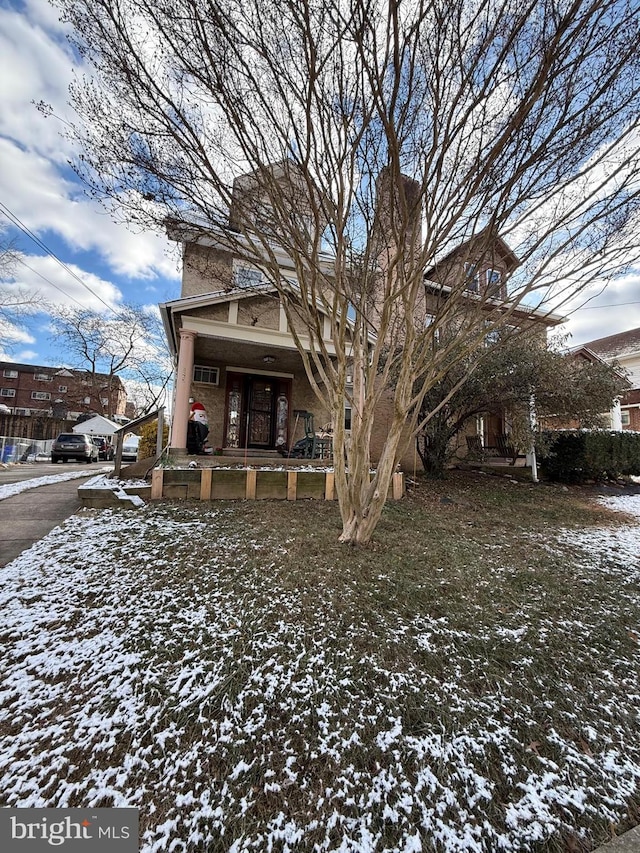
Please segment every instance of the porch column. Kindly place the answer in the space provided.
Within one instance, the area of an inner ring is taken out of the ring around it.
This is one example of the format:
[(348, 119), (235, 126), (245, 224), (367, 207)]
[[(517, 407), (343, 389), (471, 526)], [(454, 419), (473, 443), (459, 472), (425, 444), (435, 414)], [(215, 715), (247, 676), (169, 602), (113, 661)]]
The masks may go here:
[(195, 339), (198, 333), (180, 328), (180, 335), (178, 359), (176, 375), (175, 400), (172, 424), (170, 452), (179, 454), (186, 453), (187, 426), (189, 415), (189, 400), (193, 374)]

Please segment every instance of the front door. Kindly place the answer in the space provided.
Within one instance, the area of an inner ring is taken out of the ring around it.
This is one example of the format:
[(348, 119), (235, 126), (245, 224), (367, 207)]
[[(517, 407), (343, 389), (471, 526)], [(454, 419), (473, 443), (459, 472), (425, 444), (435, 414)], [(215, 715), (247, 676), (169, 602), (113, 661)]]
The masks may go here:
[(274, 385), (272, 381), (254, 377), (250, 377), (247, 383), (248, 397), (248, 416), (247, 420), (248, 438), (248, 447), (270, 449), (273, 445), (273, 423), (275, 415), (274, 406)]
[(269, 450), (288, 445), (288, 431), (290, 390), (290, 381), (279, 377), (233, 373), (229, 372), (227, 382), (225, 428), (225, 446), (229, 448), (248, 448)]

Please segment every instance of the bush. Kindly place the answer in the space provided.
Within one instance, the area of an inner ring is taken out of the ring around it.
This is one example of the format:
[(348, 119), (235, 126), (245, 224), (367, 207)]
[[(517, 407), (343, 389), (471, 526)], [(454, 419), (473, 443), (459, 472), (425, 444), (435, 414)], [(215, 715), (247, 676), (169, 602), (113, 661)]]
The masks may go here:
[(600, 480), (628, 475), (640, 475), (640, 432), (586, 431), (568, 431), (547, 431), (543, 433), (537, 448), (540, 463), (546, 476), (550, 479), (565, 482), (579, 483), (588, 480)]
[[(138, 455), (138, 459), (144, 459), (156, 456), (158, 420), (156, 420), (143, 425), (140, 430), (140, 441)], [(168, 425), (165, 421), (163, 425), (163, 447), (167, 446), (169, 432)]]

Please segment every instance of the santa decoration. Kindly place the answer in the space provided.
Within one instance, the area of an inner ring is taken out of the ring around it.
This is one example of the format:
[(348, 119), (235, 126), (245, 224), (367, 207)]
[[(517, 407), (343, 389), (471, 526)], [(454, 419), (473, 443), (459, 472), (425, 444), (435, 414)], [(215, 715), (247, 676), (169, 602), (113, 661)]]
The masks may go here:
[(187, 433), (187, 449), (189, 453), (201, 454), (206, 452), (205, 447), (206, 438), (209, 431), (208, 424), (208, 420), (205, 407), (201, 402), (193, 401), (190, 408), (189, 427)]

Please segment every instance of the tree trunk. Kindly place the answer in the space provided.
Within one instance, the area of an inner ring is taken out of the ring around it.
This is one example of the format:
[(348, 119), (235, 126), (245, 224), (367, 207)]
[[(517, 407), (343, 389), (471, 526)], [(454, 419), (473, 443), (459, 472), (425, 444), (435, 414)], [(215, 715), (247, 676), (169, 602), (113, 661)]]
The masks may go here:
[(397, 465), (397, 454), (402, 438), (406, 418), (400, 416), (401, 408), (397, 406), (376, 468), (372, 475), (369, 454), (369, 441), (365, 439), (371, 434), (372, 420), (358, 428), (349, 445), (336, 448), (336, 489), (343, 522), (343, 529), (338, 541), (353, 545), (364, 545), (369, 543), (380, 519)]

